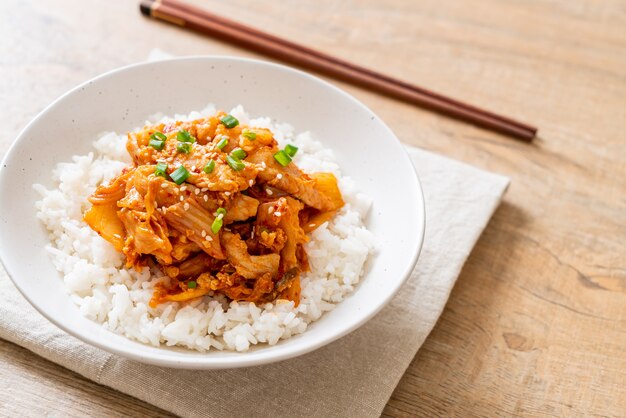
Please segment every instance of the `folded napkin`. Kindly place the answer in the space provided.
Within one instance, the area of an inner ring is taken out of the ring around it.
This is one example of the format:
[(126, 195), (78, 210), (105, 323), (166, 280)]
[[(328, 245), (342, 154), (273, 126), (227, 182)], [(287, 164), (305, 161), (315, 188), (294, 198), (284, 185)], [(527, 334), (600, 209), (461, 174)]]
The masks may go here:
[(331, 344), (301, 357), (269, 365), (242, 369), (211, 371), (173, 370), (139, 363), (94, 348), (63, 332), (35, 311), (14, 287), (4, 270), (0, 267), (0, 337), (22, 346), (89, 379), (116, 389), (184, 417), (205, 416), (219, 417), (242, 416), (268, 417), (291, 416), (379, 416), (401, 377), (439, 317), (463, 264), (500, 201), (508, 185), (508, 179), (422, 150), (407, 148), (421, 178), (426, 202), (426, 235), (421, 256), (410, 278), (387, 307), (361, 328)]

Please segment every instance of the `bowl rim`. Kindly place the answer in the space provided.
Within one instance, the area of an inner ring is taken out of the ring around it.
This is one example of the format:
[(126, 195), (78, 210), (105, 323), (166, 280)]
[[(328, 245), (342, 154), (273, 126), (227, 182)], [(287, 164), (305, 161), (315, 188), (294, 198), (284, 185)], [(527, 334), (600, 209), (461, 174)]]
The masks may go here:
[[(293, 67), (264, 60), (225, 55), (191, 55), (152, 61), (145, 61), (120, 67), (104, 72), (75, 86), (58, 97), (37, 114), (19, 133), (9, 147), (0, 164), (0, 177), (4, 171), (2, 168), (13, 156), (19, 143), (30, 129), (53, 108), (68, 97), (75, 94), (85, 87), (102, 79), (114, 77), (118, 74), (138, 68), (151, 66), (166, 62), (181, 62), (215, 60), (237, 63), (248, 63), (265, 66), (300, 76), (331, 90), (347, 99), (353, 105), (371, 114), (378, 120), (382, 127), (401, 149), (406, 163), (410, 165), (417, 185), (416, 195), (419, 214), (417, 237), (412, 252), (413, 256), (402, 273), (402, 280), (398, 280), (394, 288), (378, 304), (375, 309), (369, 311), (348, 327), (342, 328), (305, 346), (297, 346), (288, 351), (273, 354), (270, 345), (264, 353), (269, 353), (260, 358), (246, 358), (247, 352), (232, 352), (237, 356), (215, 359), (208, 355), (204, 357), (194, 357), (174, 359), (152, 353), (146, 356), (132, 348), (107, 345), (85, 333), (71, 329), (62, 322), (56, 320), (31, 299), (26, 289), (21, 287), (20, 280), (14, 278), (20, 273), (11, 269), (5, 260), (6, 255), (0, 252), (0, 261), (12, 282), (28, 302), (49, 321), (67, 333), (90, 345), (101, 349), (107, 352), (144, 363), (165, 367), (200, 370), (205, 369), (222, 369), (248, 367), (281, 361), (300, 356), (322, 347), (356, 330), (378, 314), (393, 298), (408, 279), (416, 264), (423, 248), (426, 214), (423, 190), (417, 171), (401, 141), (382, 119), (366, 105), (344, 90), (321, 78)], [(3, 227), (0, 222), (0, 236)]]

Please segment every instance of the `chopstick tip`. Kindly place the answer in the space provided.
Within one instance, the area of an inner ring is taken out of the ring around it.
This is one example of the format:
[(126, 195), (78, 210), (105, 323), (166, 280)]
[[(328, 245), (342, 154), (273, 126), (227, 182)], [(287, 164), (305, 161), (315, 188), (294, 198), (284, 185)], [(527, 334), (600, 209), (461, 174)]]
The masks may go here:
[(152, 6), (154, 2), (154, 0), (142, 0), (139, 5), (140, 11), (144, 16), (151, 17)]

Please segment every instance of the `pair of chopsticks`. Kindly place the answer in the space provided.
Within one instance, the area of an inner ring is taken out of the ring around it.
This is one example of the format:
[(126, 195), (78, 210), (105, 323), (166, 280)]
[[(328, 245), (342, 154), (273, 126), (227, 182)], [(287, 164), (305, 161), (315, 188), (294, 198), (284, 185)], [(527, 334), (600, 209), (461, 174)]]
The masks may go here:
[(290, 63), (354, 84), (442, 113), (521, 140), (530, 141), (536, 136), (537, 128), (456, 100), (334, 57), (219, 16), (177, 0), (143, 0), (140, 4), (140, 10), (144, 15), (161, 20), (239, 45), (255, 52), (259, 52)]

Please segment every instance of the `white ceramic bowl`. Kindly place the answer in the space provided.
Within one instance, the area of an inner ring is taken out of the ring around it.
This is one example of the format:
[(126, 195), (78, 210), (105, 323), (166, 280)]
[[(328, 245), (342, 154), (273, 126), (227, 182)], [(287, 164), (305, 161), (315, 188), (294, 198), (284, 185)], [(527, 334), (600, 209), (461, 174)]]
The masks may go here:
[[(291, 68), (260, 61), (229, 57), (191, 57), (129, 66), (104, 74), (71, 90), (42, 111), (21, 133), (7, 154), (0, 169), (0, 254), (5, 267), (16, 286), (35, 308), (57, 326), (88, 343), (114, 353), (140, 361), (169, 367), (199, 369), (242, 367), (278, 361), (307, 353), (351, 332), (371, 318), (391, 299), (405, 281), (416, 263), (424, 235), (424, 208), (422, 191), (414, 169), (404, 149), (392, 131), (368, 108), (345, 92), (322, 80)], [(311, 130), (316, 138), (335, 151), (344, 174), (353, 178), (360, 189), (375, 200), (366, 224), (376, 237), (377, 252), (368, 263), (365, 276), (353, 294), (301, 334), (272, 346), (262, 345), (243, 353), (213, 351), (202, 353), (182, 349), (158, 348), (135, 342), (106, 330), (102, 326), (83, 317), (66, 292), (61, 276), (55, 269), (44, 248), (48, 243), (47, 232), (36, 218), (35, 202), (38, 197), (31, 187), (34, 182), (50, 186), (50, 174), (56, 163), (69, 160), (73, 154), (84, 154), (92, 150), (92, 139), (102, 131), (124, 132), (142, 125), (148, 115), (158, 112), (183, 114), (203, 108), (208, 102), (226, 110), (241, 103), (251, 115), (268, 116), (291, 123), (299, 131)]]

